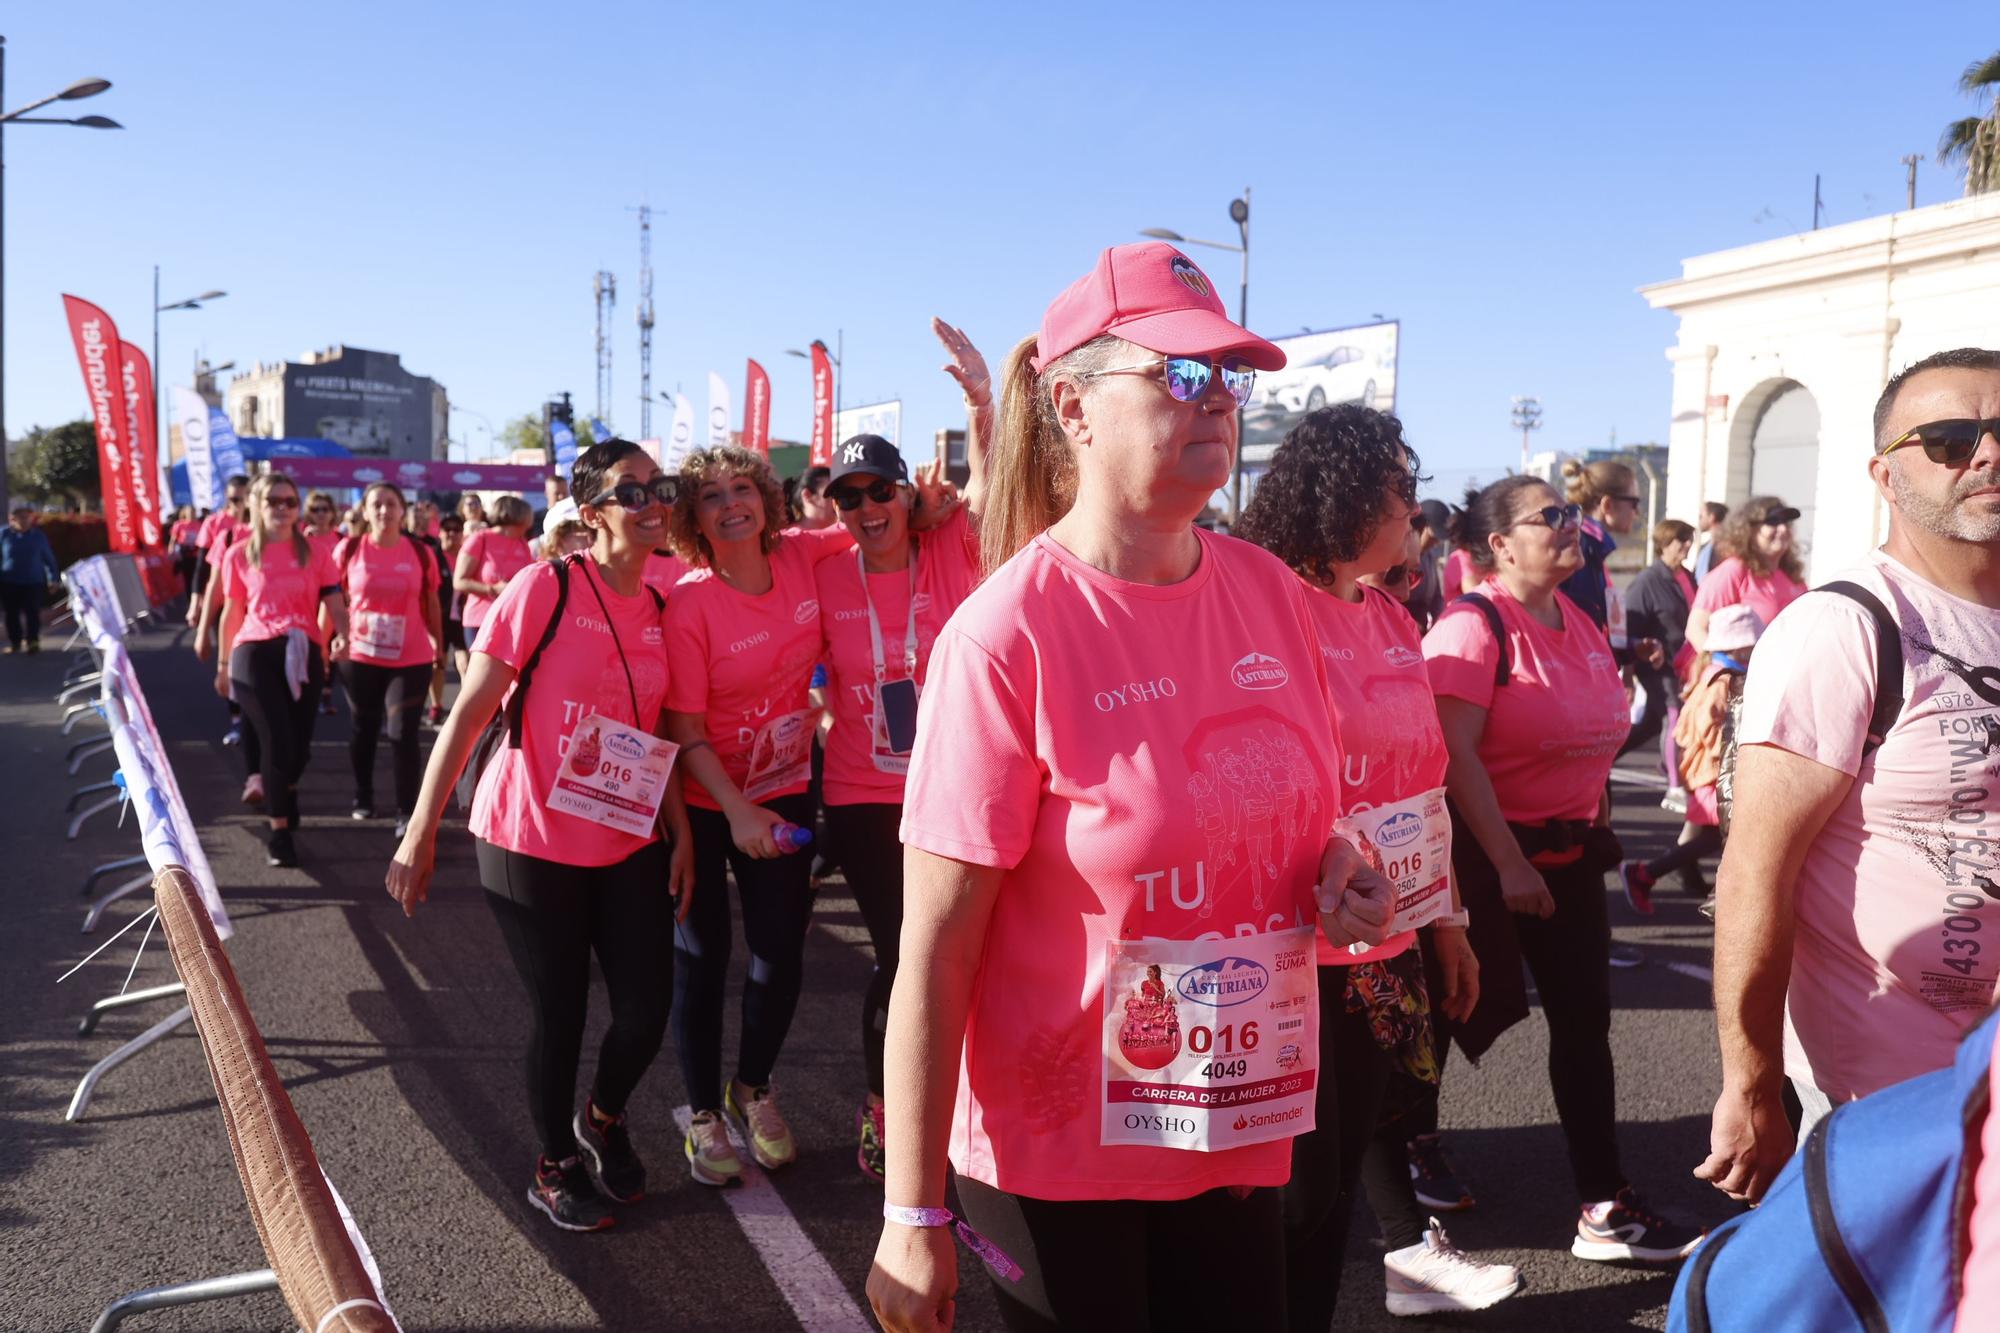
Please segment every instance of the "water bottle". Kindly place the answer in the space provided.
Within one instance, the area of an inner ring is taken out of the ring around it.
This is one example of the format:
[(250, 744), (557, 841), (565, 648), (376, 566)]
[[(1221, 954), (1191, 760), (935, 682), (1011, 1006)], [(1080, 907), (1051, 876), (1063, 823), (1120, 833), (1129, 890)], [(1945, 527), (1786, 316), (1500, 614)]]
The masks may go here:
[(789, 854), (800, 850), (813, 842), (812, 830), (788, 823), (781, 823), (773, 828), (772, 837), (781, 854)]

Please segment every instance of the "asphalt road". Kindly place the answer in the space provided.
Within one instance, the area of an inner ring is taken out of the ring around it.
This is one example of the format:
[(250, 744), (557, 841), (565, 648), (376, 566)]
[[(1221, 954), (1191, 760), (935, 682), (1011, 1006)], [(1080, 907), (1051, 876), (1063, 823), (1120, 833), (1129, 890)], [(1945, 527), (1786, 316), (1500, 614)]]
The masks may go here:
[[(156, 631), (134, 641), (135, 659), (239, 931), (229, 950), (269, 1047), (330, 1177), (348, 1200), (382, 1267), (388, 1298), (411, 1330), (769, 1329), (842, 1327), (841, 1306), (866, 1310), (862, 1287), (879, 1228), (879, 1189), (853, 1168), (852, 1115), (860, 1090), (857, 1017), (870, 962), (858, 912), (837, 882), (824, 889), (808, 951), (807, 991), (778, 1078), (803, 1155), (763, 1193), (728, 1198), (685, 1177), (673, 1117), (683, 1099), (670, 1045), (630, 1107), (637, 1142), (653, 1163), (653, 1194), (607, 1235), (558, 1234), (524, 1200), (533, 1153), (519, 1070), (526, 1006), (474, 878), (468, 838), (447, 834), (431, 904), (408, 922), (380, 888), (392, 841), (390, 821), (350, 821), (344, 717), (322, 719), (303, 795), (302, 870), (266, 869), (255, 819), (237, 802), (242, 761), (220, 744), (224, 710), (181, 640)], [(69, 780), (52, 698), (65, 663), (53, 653), (0, 659), (0, 741), (10, 798), (0, 804), (8, 925), (0, 949), (0, 1330), (85, 1329), (104, 1302), (133, 1288), (264, 1267), (196, 1040), (186, 1029), (111, 1074), (80, 1123), (62, 1121), (73, 1086), (94, 1061), (153, 1022), (164, 1006), (122, 1011), (84, 1039), (75, 1024), (92, 999), (119, 990), (138, 931), (58, 987), (56, 977), (139, 909), (143, 896), (113, 907), (95, 937), (80, 936), (82, 878), (93, 864), (138, 852), (136, 834), (102, 815), (67, 843), (62, 809), (76, 782), (109, 776), (101, 756)], [(1500, 1330), (1661, 1328), (1672, 1275), (1584, 1263), (1567, 1255), (1575, 1207), (1545, 1071), (1544, 1026), (1534, 1016), (1508, 1033), (1476, 1069), (1454, 1058), (1443, 1097), (1450, 1149), (1480, 1201), (1448, 1226), (1461, 1247), (1523, 1268), (1527, 1289), (1500, 1308), (1435, 1321), (1438, 1326)], [(1707, 1110), (1718, 1081), (1705, 978), (1711, 938), (1690, 897), (1664, 890), (1658, 915), (1641, 925), (1614, 892), (1613, 929), (1644, 961), (1613, 976), (1622, 1150), (1627, 1172), (1656, 1205), (1713, 1224), (1729, 1205), (1688, 1173), (1705, 1151)], [(1384, 1314), (1372, 1220), (1357, 1219), (1336, 1328), (1422, 1327)], [(282, 1302), (270, 1295), (134, 1318), (134, 1330), (290, 1329)], [(1643, 792), (1627, 792), (1618, 817), (1629, 848), (1654, 854), (1673, 828)], [(962, 1329), (997, 1328), (993, 1304), (975, 1260), (963, 1255)], [(140, 961), (134, 987), (172, 979), (157, 940)], [(784, 1292), (808, 1303), (802, 1321)]]

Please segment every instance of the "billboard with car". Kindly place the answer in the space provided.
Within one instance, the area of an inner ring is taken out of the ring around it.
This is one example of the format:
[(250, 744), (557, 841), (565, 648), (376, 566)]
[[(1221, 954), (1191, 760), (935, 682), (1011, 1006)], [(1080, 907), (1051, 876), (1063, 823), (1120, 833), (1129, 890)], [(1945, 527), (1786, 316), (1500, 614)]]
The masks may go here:
[(1391, 320), (1272, 339), (1288, 356), (1284, 370), (1259, 373), (1253, 397), (1245, 410), (1242, 450), (1245, 469), (1255, 469), (1268, 460), (1286, 433), (1308, 413), (1329, 405), (1353, 401), (1391, 413), (1395, 410), (1400, 321)]

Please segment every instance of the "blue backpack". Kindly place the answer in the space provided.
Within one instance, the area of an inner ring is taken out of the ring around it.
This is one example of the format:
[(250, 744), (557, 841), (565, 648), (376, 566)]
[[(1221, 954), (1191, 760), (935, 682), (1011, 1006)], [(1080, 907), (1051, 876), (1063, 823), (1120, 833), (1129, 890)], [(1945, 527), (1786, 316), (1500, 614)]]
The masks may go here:
[(1990, 1014), (1963, 1037), (1954, 1065), (1913, 1078), (1837, 1109), (1817, 1124), (1758, 1206), (1716, 1229), (1684, 1268), (1676, 1285), (1667, 1326), (1670, 1333), (1723, 1333), (1727, 1330), (1847, 1330), (1952, 1333), (1969, 1244), (1968, 1230), (1988, 1104), (1996, 1017)]

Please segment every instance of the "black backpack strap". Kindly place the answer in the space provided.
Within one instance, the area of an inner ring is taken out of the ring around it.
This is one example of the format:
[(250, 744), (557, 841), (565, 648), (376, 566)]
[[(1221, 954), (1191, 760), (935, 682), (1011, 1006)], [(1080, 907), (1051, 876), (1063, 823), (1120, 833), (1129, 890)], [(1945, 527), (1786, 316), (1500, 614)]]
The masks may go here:
[(1843, 596), (1862, 606), (1873, 620), (1876, 640), (1877, 679), (1876, 694), (1863, 755), (1868, 755), (1881, 745), (1900, 714), (1904, 704), (1904, 669), (1900, 625), (1895, 616), (1872, 591), (1854, 582), (1839, 580), (1823, 585), (1819, 590)]
[(520, 748), (526, 697), (534, 669), (544, 651), (553, 640), (560, 625), (568, 593), (568, 559), (552, 561), (557, 581), (557, 601), (534, 649), (519, 671), (515, 687), (507, 708), (508, 744), (514, 748)]
[(1495, 673), (1495, 687), (1502, 687), (1510, 683), (1512, 666), (1506, 630), (1497, 606), (1485, 595), (1477, 592), (1463, 593), (1454, 602), (1473, 605), (1482, 615), (1495, 639), (1498, 651), (1498, 660)]

